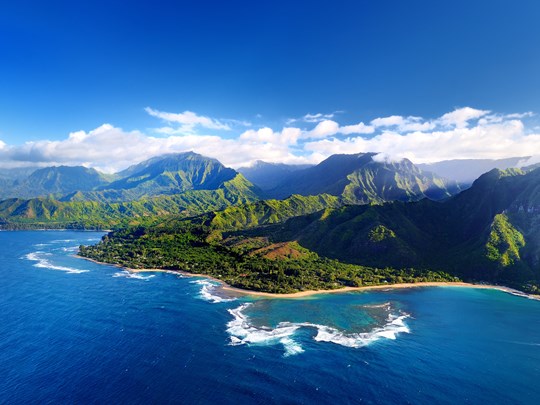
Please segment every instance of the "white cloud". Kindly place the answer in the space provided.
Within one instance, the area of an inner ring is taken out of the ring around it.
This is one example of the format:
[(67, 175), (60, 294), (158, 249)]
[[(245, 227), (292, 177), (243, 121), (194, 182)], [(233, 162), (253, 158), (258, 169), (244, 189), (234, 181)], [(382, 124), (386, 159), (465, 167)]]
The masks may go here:
[(239, 139), (256, 143), (266, 143), (290, 145), (296, 144), (302, 132), (299, 128), (289, 127), (284, 128), (281, 132), (274, 132), (271, 128), (265, 127), (257, 130), (248, 130), (241, 134)]
[(346, 135), (353, 134), (369, 134), (374, 133), (375, 129), (373, 126), (366, 125), (362, 122), (359, 123), (355, 125), (348, 125), (340, 127), (339, 132)]
[(348, 125), (341, 127), (337, 122), (330, 120), (325, 120), (318, 123), (313, 129), (309, 131), (305, 131), (303, 136), (307, 139), (313, 139), (326, 138), (338, 134), (338, 133), (347, 135), (354, 134), (370, 134), (374, 132), (375, 128), (371, 126), (366, 125), (362, 122), (354, 125)]
[(247, 131), (241, 136), (235, 139), (225, 139), (220, 136), (188, 134), (182, 136), (154, 137), (146, 135), (138, 131), (126, 132), (107, 123), (89, 132), (79, 131), (69, 134), (66, 139), (59, 141), (46, 141), (28, 142), (20, 146), (7, 147), (0, 149), (0, 167), (28, 166), (29, 161), (34, 165), (87, 165), (106, 172), (114, 172), (154, 156), (170, 153), (193, 151), (207, 156), (216, 158), (226, 165), (236, 167), (248, 165), (257, 160), (274, 161), (293, 163), (307, 163), (306, 158), (294, 155), (289, 149), (289, 145), (295, 143), (301, 132), (298, 128), (285, 128), (280, 132), (275, 133), (269, 128), (264, 128), (258, 131)]
[(386, 127), (402, 125), (405, 121), (404, 117), (395, 115), (391, 116), (381, 118), (377, 118), (371, 121), (371, 124), (376, 127)]
[(377, 118), (371, 121), (371, 125), (377, 128), (394, 127), (400, 132), (422, 131), (426, 131), (431, 130), (436, 127), (435, 123), (429, 121), (425, 121), (420, 117), (410, 116), (406, 117), (394, 115), (389, 117)]
[(182, 131), (191, 132), (195, 126), (199, 126), (203, 128), (219, 130), (231, 130), (230, 126), (215, 119), (204, 116), (200, 116), (193, 112), (189, 111), (185, 111), (182, 113), (176, 113), (162, 112), (146, 106), (145, 111), (150, 115), (159, 118), (167, 122), (181, 124)]
[[(47, 140), (28, 142), (19, 146), (8, 145), (0, 140), (0, 167), (59, 165), (86, 165), (110, 172), (118, 170), (151, 157), (168, 153), (191, 151), (219, 159), (226, 165), (236, 167), (248, 165), (257, 160), (288, 163), (316, 163), (332, 154), (339, 153), (380, 152), (378, 159), (393, 160), (407, 158), (417, 163), (463, 158), (500, 158), (540, 154), (540, 135), (526, 128), (522, 119), (529, 117), (532, 113), (514, 114), (498, 114), (466, 107), (431, 120), (415, 117), (390, 116), (375, 119), (368, 125), (362, 123), (341, 126), (337, 121), (327, 119), (320, 121), (310, 130), (290, 126), (277, 130), (267, 127), (248, 129), (236, 135), (230, 132), (228, 137), (186, 132), (181, 127), (185, 125), (195, 125), (201, 128), (209, 122), (222, 122), (192, 113), (178, 118), (179, 127), (167, 126), (155, 130), (160, 136), (154, 136), (138, 131), (126, 131), (107, 123), (93, 130), (73, 132), (61, 140)], [(538, 157), (530, 160), (527, 164), (540, 161)], [(152, 110), (159, 119), (162, 113)]]
[(529, 157), (531, 158), (524, 159), (519, 161), (516, 166), (520, 168), (521, 168), (532, 165), (539, 164), (540, 162), (540, 154), (537, 155)]
[(286, 125), (290, 125), (296, 122), (315, 123), (318, 123), (322, 121), (328, 120), (334, 118), (336, 114), (343, 112), (341, 111), (334, 111), (336, 112), (326, 114), (322, 113), (318, 113), (314, 114), (309, 113), (299, 118), (291, 118), (286, 121)]
[(405, 134), (401, 134), (395, 131), (386, 131), (369, 139), (358, 137), (352, 137), (344, 140), (334, 139), (328, 139), (310, 142), (305, 145), (305, 150), (327, 155), (339, 153), (381, 152), (395, 159), (407, 158), (416, 163), (432, 162), (449, 159), (470, 158), (490, 158), (495, 159), (516, 156), (528, 156), (533, 151), (540, 151), (540, 134), (526, 134), (522, 122), (518, 120), (511, 120), (488, 125), (478, 125), (473, 127), (457, 128), (427, 132), (418, 131)]
[(337, 122), (330, 120), (325, 120), (318, 123), (315, 128), (305, 134), (307, 138), (324, 138), (333, 135), (337, 134), (339, 130), (339, 125)]
[(454, 126), (458, 128), (462, 128), (468, 126), (469, 121), (483, 117), (491, 112), (487, 110), (480, 110), (468, 107), (458, 108), (451, 112), (447, 113), (440, 117), (438, 121), (445, 126)]
[(319, 122), (324, 120), (333, 118), (335, 114), (334, 113), (328, 114), (316, 113), (318, 114), (309, 114), (309, 113), (302, 117), (302, 120), (306, 122), (310, 122), (314, 123), (315, 122)]
[(386, 163), (398, 162), (404, 159), (402, 158), (395, 157), (386, 153), (379, 153), (372, 157), (373, 161), (377, 162)]

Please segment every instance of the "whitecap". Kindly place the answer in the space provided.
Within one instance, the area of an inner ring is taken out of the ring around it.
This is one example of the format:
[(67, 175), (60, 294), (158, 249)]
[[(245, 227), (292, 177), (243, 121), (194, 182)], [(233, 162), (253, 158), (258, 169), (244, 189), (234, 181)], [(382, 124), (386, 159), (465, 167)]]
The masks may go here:
[(39, 251), (27, 254), (24, 258), (28, 260), (38, 262), (33, 265), (34, 267), (43, 268), (54, 270), (63, 271), (70, 274), (78, 274), (88, 272), (88, 270), (83, 270), (70, 267), (62, 266), (53, 264), (47, 259), (42, 256), (51, 256), (51, 254)]
[(61, 251), (66, 252), (76, 252), (80, 249), (79, 248), (78, 246), (73, 246), (71, 247), (63, 247), (62, 246)]
[[(228, 309), (229, 313), (235, 318), (227, 323), (227, 331), (231, 336), (230, 345), (251, 344), (273, 344), (279, 342), (284, 339), (291, 337), (300, 326), (286, 323), (279, 324), (276, 328), (262, 327), (257, 327), (251, 324), (248, 317), (242, 311), (250, 306), (250, 303), (246, 303), (234, 309)], [(285, 340), (285, 345), (291, 341)]]
[(284, 357), (288, 357), (290, 356), (299, 354), (304, 352), (304, 350), (300, 344), (299, 344), (290, 337), (287, 337), (280, 339), (280, 343), (284, 346), (285, 350)]
[(237, 298), (225, 298), (221, 296), (215, 294), (215, 291), (219, 286), (207, 280), (195, 280), (190, 283), (201, 285), (201, 289), (199, 294), (199, 298), (214, 303), (219, 303), (235, 301)]
[(227, 323), (227, 331), (230, 336), (230, 345), (253, 344), (274, 344), (279, 343), (283, 344), (285, 351), (284, 357), (304, 352), (303, 347), (292, 338), (295, 333), (299, 328), (308, 328), (317, 329), (317, 334), (312, 338), (318, 342), (327, 342), (353, 348), (363, 347), (382, 339), (395, 340), (400, 333), (410, 333), (410, 330), (403, 320), (410, 316), (406, 314), (395, 315), (390, 313), (385, 324), (368, 332), (350, 333), (341, 331), (334, 327), (306, 322), (302, 323), (281, 322), (274, 328), (253, 325), (248, 317), (243, 311), (252, 304), (247, 303), (228, 311), (235, 318)]
[(52, 243), (68, 243), (75, 242), (75, 239), (61, 239), (59, 240), (54, 240), (50, 242)]
[(395, 340), (400, 333), (410, 333), (410, 330), (403, 320), (410, 315), (404, 314), (399, 316), (390, 314), (385, 325), (375, 328), (369, 332), (353, 333), (346, 333), (335, 328), (323, 325), (311, 325), (317, 328), (318, 332), (314, 338), (316, 341), (329, 342), (349, 347), (356, 348), (364, 347), (381, 339), (381, 338)]
[(147, 275), (147, 276), (137, 273), (130, 272), (126, 270), (123, 271), (114, 273), (112, 277), (120, 277), (136, 279), (141, 280), (146, 280), (146, 281), (156, 276), (154, 275)]

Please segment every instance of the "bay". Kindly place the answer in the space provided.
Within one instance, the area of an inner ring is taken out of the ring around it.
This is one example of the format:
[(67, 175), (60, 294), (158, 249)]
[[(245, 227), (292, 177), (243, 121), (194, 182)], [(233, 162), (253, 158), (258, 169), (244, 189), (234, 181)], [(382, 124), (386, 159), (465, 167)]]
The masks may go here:
[(132, 275), (116, 267), (96, 264), (73, 256), (80, 244), (96, 243), (103, 233), (62, 231), (0, 232), (0, 403), (359, 403), (453, 403), (457, 402), (536, 403), (540, 393), (540, 302), (498, 291), (469, 288), (437, 287), (321, 295), (298, 299), (227, 298), (219, 295), (219, 289), (209, 280), (164, 273), (145, 273)]

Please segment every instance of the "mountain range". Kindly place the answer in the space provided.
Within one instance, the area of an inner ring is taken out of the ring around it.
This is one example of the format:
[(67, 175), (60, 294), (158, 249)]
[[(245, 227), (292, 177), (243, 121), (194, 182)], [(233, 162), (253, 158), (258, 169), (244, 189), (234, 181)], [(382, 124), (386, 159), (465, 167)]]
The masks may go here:
[(422, 170), (407, 160), (396, 162), (377, 161), (374, 154), (334, 155), (315, 166), (290, 170), (282, 167), (278, 169), (259, 164), (257, 170), (280, 172), (284, 178), (275, 187), (266, 182), (263, 191), (237, 171), (226, 167), (216, 160), (190, 152), (157, 157), (131, 167), (110, 178), (92, 169), (62, 167), (41, 169), (17, 180), (19, 188), (32, 187), (36, 192), (47, 191), (50, 196), (30, 199), (12, 198), (0, 202), (0, 226), (8, 228), (55, 227), (124, 229), (128, 236), (130, 226), (159, 229), (160, 235), (176, 232), (180, 223), (189, 222), (189, 232), (205, 235), (205, 242), (228, 249), (229, 245), (253, 246), (271, 256), (290, 255), (303, 258), (303, 249), (316, 255), (349, 264), (379, 268), (439, 270), (464, 279), (499, 282), (534, 291), (540, 284), (540, 168), (492, 170), (476, 179), (470, 188), (460, 192), (458, 184)]
[(250, 167), (242, 167), (237, 170), (244, 175), (247, 179), (265, 191), (274, 189), (284, 182), (293, 172), (294, 172), (312, 167), (315, 165), (294, 165), (279, 163), (270, 163), (262, 161), (257, 161)]
[(522, 163), (527, 161), (530, 157), (513, 157), (504, 159), (459, 159), (440, 161), (435, 163), (423, 164), (416, 164), (420, 169), (431, 172), (439, 176), (455, 181), (463, 186), (469, 186), (479, 177), (483, 174), (495, 169), (505, 170), (511, 168), (517, 168)]
[[(328, 280), (339, 278), (341, 282), (333, 285), (366, 285), (363, 283), (401, 282), (410, 278), (422, 281), (458, 277), (463, 280), (499, 283), (535, 293), (540, 292), (540, 169), (525, 172), (518, 169), (499, 170), (495, 169), (478, 178), (470, 188), (444, 201), (423, 200), (408, 203), (397, 201), (380, 204), (344, 205), (334, 196), (307, 197), (296, 195), (284, 200), (272, 200), (253, 202), (186, 219), (163, 220), (149, 227), (138, 227), (114, 233), (103, 243), (85, 252), (91, 257), (132, 266), (159, 265), (144, 253), (151, 244), (154, 253), (164, 257), (170, 256), (167, 252), (174, 248), (169, 241), (181, 231), (197, 242), (181, 242), (184, 257), (199, 257), (205, 249), (212, 252), (212, 274), (219, 274), (219, 269), (214, 267), (221, 259), (231, 261), (231, 272), (227, 278), (231, 283), (272, 291), (287, 286), (286, 291), (303, 288), (302, 266), (318, 281), (311, 286), (328, 286)], [(161, 264), (190, 270), (189, 265), (175, 257), (171, 257)], [(239, 261), (242, 274), (235, 273), (234, 261)], [(263, 262), (254, 265), (252, 257), (259, 257)], [(276, 268), (267, 275), (263, 268)], [(341, 267), (343, 263), (361, 267)], [(325, 258), (335, 261), (325, 262), (317, 258)], [(270, 263), (275, 260), (282, 261), (279, 265)], [(275, 274), (282, 274), (276, 281)], [(242, 279), (244, 273), (249, 281)], [(205, 270), (198, 267), (197, 272)]]
[(529, 284), (540, 286), (540, 169), (524, 172), (518, 169), (509, 169), (505, 171), (495, 169), (476, 179), (471, 188), (443, 202), (435, 202), (427, 199), (411, 203), (396, 202), (379, 205), (347, 206), (327, 209), (305, 216), (294, 217), (270, 230), (266, 228), (261, 232), (279, 241), (295, 240), (304, 247), (324, 256), (362, 265), (425, 268), (443, 270), (467, 279), (492, 281), (522, 286)]
[[(378, 161), (374, 159), (377, 154), (373, 153), (345, 154), (331, 156), (315, 166), (293, 170), (287, 169), (284, 165), (280, 166), (281, 180), (272, 188), (265, 188), (265, 195), (270, 198), (282, 199), (294, 194), (305, 195), (327, 194), (341, 197), (346, 204), (356, 204), (379, 203), (387, 201), (413, 201), (428, 197), (437, 200), (446, 198), (459, 191), (457, 183), (450, 181), (428, 172), (424, 172), (407, 159), (397, 162)], [(255, 168), (260, 171), (260, 166), (264, 168), (263, 172), (268, 170), (268, 166), (259, 164)]]
[[(191, 152), (155, 157), (108, 177), (94, 170), (81, 167), (55, 167), (36, 170), (10, 191), (22, 197), (8, 199), (0, 203), (0, 219), (6, 224), (18, 223), (62, 226), (68, 224), (109, 227), (119, 223), (122, 218), (127, 219), (173, 214), (194, 215), (241, 203), (252, 202), (274, 196), (279, 199), (291, 196), (325, 195), (337, 197), (330, 205), (379, 203), (392, 200), (413, 201), (423, 198), (445, 199), (458, 190), (457, 185), (428, 173), (424, 173), (408, 161), (397, 163), (377, 162), (373, 160), (374, 154), (334, 155), (314, 167), (287, 171), (280, 186), (269, 191), (263, 191), (235, 170), (226, 167), (216, 160)], [(27, 198), (29, 194), (45, 195), (38, 198)], [(326, 196), (323, 201), (331, 201)]]

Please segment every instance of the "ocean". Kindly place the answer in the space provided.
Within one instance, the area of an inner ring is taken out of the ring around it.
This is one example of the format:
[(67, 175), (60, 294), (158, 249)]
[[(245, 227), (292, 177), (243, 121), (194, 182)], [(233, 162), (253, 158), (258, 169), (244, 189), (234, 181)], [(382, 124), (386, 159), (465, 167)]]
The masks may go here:
[(234, 298), (222, 295), (215, 281), (166, 273), (130, 274), (114, 266), (101, 265), (75, 257), (78, 245), (96, 243), (103, 233), (60, 231), (0, 232), (0, 403), (188, 403), (236, 404), (253, 403), (369, 403), (538, 403), (540, 394), (540, 302), (495, 290), (449, 287), (432, 287), (319, 295), (298, 299)]

